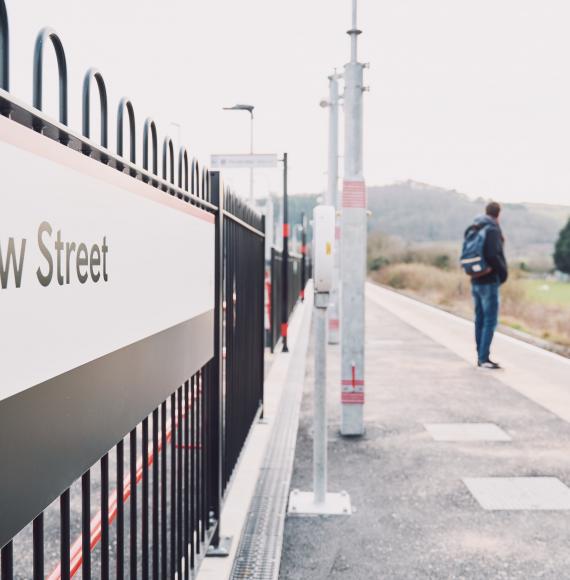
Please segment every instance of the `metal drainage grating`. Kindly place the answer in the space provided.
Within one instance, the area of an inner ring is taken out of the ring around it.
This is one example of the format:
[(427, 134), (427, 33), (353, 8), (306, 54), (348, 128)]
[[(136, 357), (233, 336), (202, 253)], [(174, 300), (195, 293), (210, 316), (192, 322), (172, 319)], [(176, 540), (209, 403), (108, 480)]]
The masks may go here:
[(305, 362), (309, 331), (301, 328), (298, 343), (289, 366), (289, 370), (273, 432), (265, 456), (233, 567), (231, 576), (231, 580), (274, 580), (278, 578), (281, 556), (285, 518), (293, 464), (306, 363)]

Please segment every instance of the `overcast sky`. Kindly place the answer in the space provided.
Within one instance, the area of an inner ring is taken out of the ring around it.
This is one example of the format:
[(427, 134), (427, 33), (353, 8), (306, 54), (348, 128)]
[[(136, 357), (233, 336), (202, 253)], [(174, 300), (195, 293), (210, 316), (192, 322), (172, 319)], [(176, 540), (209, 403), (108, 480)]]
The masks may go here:
[[(248, 151), (249, 141), (248, 114), (220, 110), (239, 101), (256, 105), (255, 138), (257, 152), (290, 152), (292, 192), (321, 192), (326, 182), (327, 113), (317, 105), (327, 93), (327, 75), (348, 60), (350, 0), (99, 0), (92, 2), (73, 0), (7, 0), (12, 36), (12, 92), (31, 102), (32, 58), (35, 33), (48, 24), (60, 33), (67, 53), (70, 76), (71, 125), (80, 128), (81, 79), (88, 66), (98, 66), (106, 77), (114, 117), (118, 99), (125, 94), (133, 99), (140, 129), (146, 115), (156, 118), (161, 136), (168, 132), (177, 139), (179, 122), (183, 140), (197, 157), (207, 162), (211, 153)], [(365, 174), (369, 186), (411, 179), (508, 201), (524, 200), (570, 204), (570, 2), (563, 0), (360, 0), (361, 59), (372, 64), (365, 78), (372, 91), (365, 95)], [(259, 171), (256, 176), (256, 194), (281, 187), (278, 171)], [(232, 171), (226, 178), (239, 190), (247, 193), (247, 173)], [(55, 79), (47, 84), (46, 108), (55, 112)]]

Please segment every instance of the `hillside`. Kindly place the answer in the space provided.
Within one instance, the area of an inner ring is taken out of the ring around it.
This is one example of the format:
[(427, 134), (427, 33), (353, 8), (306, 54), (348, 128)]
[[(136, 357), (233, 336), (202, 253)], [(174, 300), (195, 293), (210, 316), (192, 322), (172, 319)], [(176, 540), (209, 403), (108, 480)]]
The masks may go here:
[[(459, 243), (465, 229), (471, 222), (474, 216), (483, 212), (486, 201), (481, 198), (474, 200), (460, 193), (410, 181), (379, 187), (369, 187), (368, 192), (368, 206), (372, 213), (369, 224), (370, 232), (379, 231), (402, 239), (408, 242), (424, 243), (443, 242)], [(553, 206), (542, 204), (511, 203), (503, 205), (502, 224), (507, 243), (506, 247), (511, 259), (524, 260), (550, 259), (552, 248), (560, 230), (570, 215), (570, 206)]]
[[(474, 200), (461, 193), (411, 181), (368, 187), (368, 206), (371, 212), (369, 223), (369, 233), (381, 232), (399, 238), (405, 242), (425, 244), (444, 243), (448, 246), (458, 246), (465, 230), (475, 216), (483, 212), (486, 201), (482, 198)], [(543, 267), (552, 267), (551, 257), (554, 242), (570, 214), (570, 206), (561, 206), (533, 203), (512, 203), (503, 205), (502, 225), (507, 242), (506, 247), (510, 259), (538, 263)], [(292, 224), (299, 223), (302, 211), (309, 216), (320, 195), (311, 194), (289, 196), (290, 220)], [(275, 195), (276, 219), (280, 219), (280, 197)]]

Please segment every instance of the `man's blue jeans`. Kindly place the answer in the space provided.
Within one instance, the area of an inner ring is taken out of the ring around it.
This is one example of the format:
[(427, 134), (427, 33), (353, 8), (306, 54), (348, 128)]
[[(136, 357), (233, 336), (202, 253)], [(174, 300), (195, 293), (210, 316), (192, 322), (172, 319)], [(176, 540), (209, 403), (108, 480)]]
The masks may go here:
[(500, 283), (482, 284), (474, 284), (472, 286), (472, 293), (474, 301), (475, 311), (475, 335), (479, 362), (485, 362), (489, 360), (491, 343), (498, 321), (499, 307), (500, 303), (499, 292)]

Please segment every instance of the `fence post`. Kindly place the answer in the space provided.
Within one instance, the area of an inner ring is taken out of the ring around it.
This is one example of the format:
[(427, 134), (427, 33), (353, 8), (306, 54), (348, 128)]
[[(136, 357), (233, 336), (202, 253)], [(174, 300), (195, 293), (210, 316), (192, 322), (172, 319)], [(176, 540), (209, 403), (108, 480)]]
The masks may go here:
[(215, 234), (215, 297), (214, 320), (214, 356), (212, 370), (212, 384), (216, 387), (211, 390), (213, 423), (211, 427), (213, 449), (217, 450), (217, 460), (211, 462), (212, 499), (210, 508), (216, 521), (216, 525), (211, 542), (206, 555), (210, 557), (228, 557), (230, 552), (231, 538), (221, 538), (221, 514), (223, 486), (223, 410), (223, 355), (222, 351), (223, 339), (223, 278), (224, 256), (224, 193), (221, 185), (219, 172), (211, 172), (211, 200), (217, 207)]
[(300, 295), (301, 301), (304, 301), (305, 289), (306, 284), (307, 280), (306, 270), (307, 234), (307, 222), (305, 213), (303, 211), (301, 218), (302, 229), (301, 230), (301, 253), (302, 257), (301, 266), (301, 286)]
[[(260, 267), (260, 289), (261, 287), (260, 297), (262, 304), (261, 327), (261, 346), (259, 355), (260, 361), (261, 393), (260, 403), (261, 409), (260, 419), (264, 419), (264, 386), (265, 342), (265, 316), (266, 312), (265, 295), (265, 274), (266, 270), (265, 261), (265, 249), (266, 241), (264, 236), (262, 250), (263, 256)], [(261, 229), (265, 236), (266, 232), (266, 217), (264, 214), (261, 219)]]
[(282, 273), (282, 283), (283, 287), (282, 294), (282, 315), (281, 332), (283, 345), (282, 352), (288, 352), (287, 336), (288, 332), (288, 326), (289, 310), (288, 306), (289, 262), (289, 253), (288, 249), (289, 241), (288, 203), (288, 154), (284, 152), (283, 161), (283, 231)]

